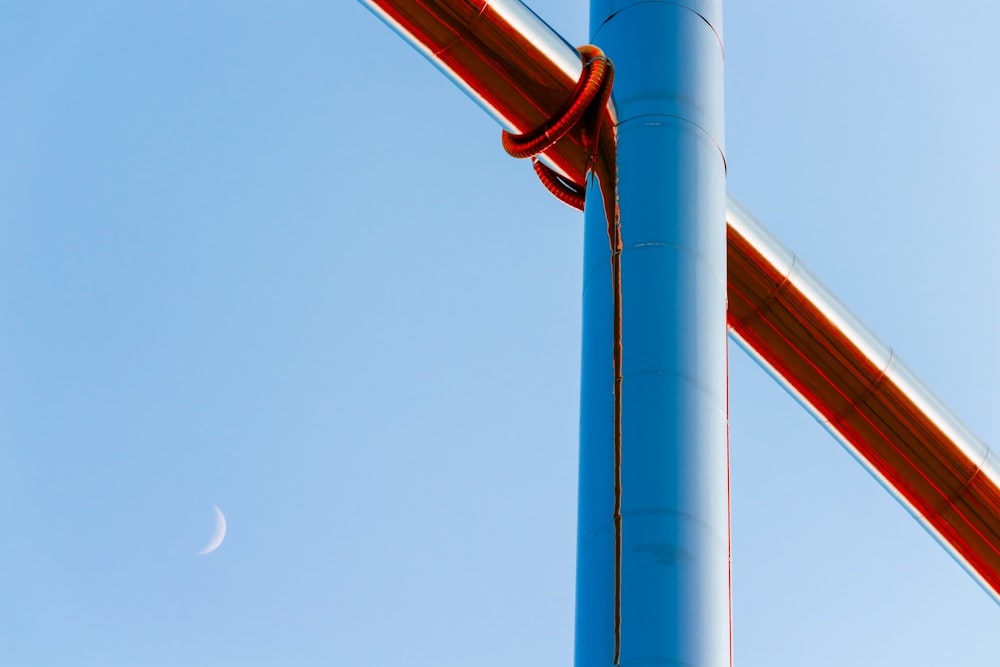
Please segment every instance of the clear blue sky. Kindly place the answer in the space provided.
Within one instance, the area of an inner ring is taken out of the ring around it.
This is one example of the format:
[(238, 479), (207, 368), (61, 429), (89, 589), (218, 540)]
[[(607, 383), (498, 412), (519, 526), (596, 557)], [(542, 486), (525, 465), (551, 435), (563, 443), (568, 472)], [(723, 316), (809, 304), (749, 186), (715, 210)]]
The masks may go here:
[[(0, 662), (15, 667), (350, 665), (464, 666), (571, 665), (572, 655), (582, 216), (548, 196), (527, 165), (503, 154), (497, 127), (418, 55), (355, 2), (170, 2), (154, 7), (99, 1), (7, 3), (0, 9)], [(726, 5), (728, 187), (918, 373), (987, 443), (1000, 444), (996, 291), (1000, 225), (995, 198), (1000, 137), (995, 34), (1000, 8), (984, 1), (801, 3), (733, 0)], [(820, 427), (742, 353), (731, 347), (731, 391), (735, 648), (737, 666), (996, 666), (1000, 609)], [(537, 0), (531, 6), (573, 44), (587, 42), (585, 1)], [(228, 515), (229, 534), (217, 553), (198, 558), (214, 527), (213, 502)]]

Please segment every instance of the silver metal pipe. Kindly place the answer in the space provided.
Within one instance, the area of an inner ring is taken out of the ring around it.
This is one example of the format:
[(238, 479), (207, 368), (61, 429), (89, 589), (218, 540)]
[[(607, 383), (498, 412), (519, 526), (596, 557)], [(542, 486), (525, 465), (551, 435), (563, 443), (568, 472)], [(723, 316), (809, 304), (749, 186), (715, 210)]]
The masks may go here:
[(796, 399), (953, 555), (994, 599), (1000, 600), (1000, 457), (982, 442), (904, 365), (897, 355), (858, 319), (730, 195), (728, 202), (729, 246), (729, 323), (731, 337)]
[[(519, 112), (514, 109), (509, 94), (498, 100), (500, 80), (489, 75), (510, 67), (519, 69), (529, 64), (538, 68), (539, 82), (545, 86), (545, 79), (576, 81), (583, 70), (577, 51), (526, 6), (517, 0), (476, 0), (465, 2), (391, 2), (384, 0), (359, 0), (427, 59), (506, 130), (516, 132), (531, 129), (520, 125)], [(490, 69), (486, 62), (475, 78), (469, 77), (468, 56), (472, 52), (493, 60), (495, 67)], [(495, 51), (489, 48), (495, 40), (490, 37), (520, 46), (523, 51), (513, 50)], [(538, 92), (526, 87), (522, 92), (527, 96)], [(538, 102), (529, 98), (527, 106), (533, 106)]]
[(721, 18), (721, 0), (650, 2), (643, 0), (591, 0), (591, 39), (614, 63), (617, 124), (617, 210), (609, 212), (600, 196), (588, 195), (585, 213), (575, 655), (575, 666), (649, 665), (731, 666), (728, 408), (727, 399), (725, 165), (724, 153), (723, 54), (718, 25), (705, 15)]
[[(358, 0), (427, 59), (504, 129), (514, 133), (523, 133), (541, 126), (562, 107), (582, 73), (582, 61), (578, 51), (522, 3), (515, 0)], [(583, 167), (587, 154), (582, 135), (577, 131), (540, 156), (543, 161), (573, 182), (584, 183)]]
[[(1000, 456), (975, 437), (894, 355), (736, 201), (729, 197), (727, 219), (728, 324), (731, 337), (797, 398), (928, 530), (994, 598), (1000, 601)], [(576, 51), (517, 0), (360, 0), (450, 77), (507, 130), (521, 132), (540, 126), (562, 106), (575, 86), (581, 67)], [(578, 133), (559, 142), (542, 157), (576, 183), (585, 181), (587, 149)]]

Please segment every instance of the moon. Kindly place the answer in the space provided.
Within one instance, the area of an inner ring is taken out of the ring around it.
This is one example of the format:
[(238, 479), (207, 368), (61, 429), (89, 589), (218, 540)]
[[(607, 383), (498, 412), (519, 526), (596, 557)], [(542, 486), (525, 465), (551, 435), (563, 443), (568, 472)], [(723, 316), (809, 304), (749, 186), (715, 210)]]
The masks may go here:
[(210, 554), (219, 548), (225, 538), (227, 527), (225, 516), (219, 507), (213, 504), (216, 517), (216, 523), (214, 532), (210, 540), (202, 550), (197, 553), (201, 556)]

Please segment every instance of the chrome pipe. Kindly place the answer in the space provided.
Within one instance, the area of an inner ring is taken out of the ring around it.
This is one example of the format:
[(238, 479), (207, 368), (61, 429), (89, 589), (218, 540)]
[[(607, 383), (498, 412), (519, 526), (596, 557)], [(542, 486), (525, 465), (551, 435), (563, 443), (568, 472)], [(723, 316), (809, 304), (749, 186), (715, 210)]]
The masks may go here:
[(591, 39), (615, 64), (614, 93), (617, 117), (617, 215), (610, 215), (602, 198), (587, 195), (585, 214), (575, 653), (575, 666), (680, 665), (727, 667), (731, 665), (730, 553), (726, 311), (726, 169), (724, 153), (723, 52), (720, 37), (722, 0), (679, 0), (670, 3), (639, 0), (591, 0)]
[(807, 268), (731, 196), (728, 201), (729, 324), (731, 337), (796, 399), (932, 534), (995, 600), (1000, 599), (1000, 457), (982, 442), (904, 365), (897, 355), (856, 318)]
[[(546, 98), (567, 82), (575, 82), (583, 70), (577, 51), (527, 7), (516, 0), (477, 0), (461, 2), (442, 0), (423, 2), (400, 2), (385, 0), (359, 0), (426, 58), (506, 130), (513, 132), (524, 132), (546, 118), (536, 114), (546, 108)], [(502, 77), (503, 71), (515, 71), (522, 75), (512, 80)], [(529, 67), (536, 70), (534, 80), (524, 77), (523, 72)], [(557, 106), (563, 98), (556, 98)]]
[[(363, 4), (427, 59), (505, 130), (514, 133), (523, 133), (538, 128), (559, 111), (568, 98), (583, 70), (579, 52), (522, 3), (514, 0), (359, 0)], [(580, 132), (574, 132), (540, 157), (548, 164), (573, 182), (584, 183), (587, 152)]]
[[(1000, 456), (975, 437), (936, 397), (788, 251), (730, 196), (727, 215), (728, 324), (730, 336), (808, 409), (879, 480), (994, 598), (1000, 603)], [(581, 67), (575, 50), (517, 0), (509, 0), (360, 0), (436, 65), (504, 128), (518, 133), (540, 126), (563, 105), (576, 83)], [(585, 180), (586, 147), (578, 134), (558, 142), (542, 157), (576, 183)]]

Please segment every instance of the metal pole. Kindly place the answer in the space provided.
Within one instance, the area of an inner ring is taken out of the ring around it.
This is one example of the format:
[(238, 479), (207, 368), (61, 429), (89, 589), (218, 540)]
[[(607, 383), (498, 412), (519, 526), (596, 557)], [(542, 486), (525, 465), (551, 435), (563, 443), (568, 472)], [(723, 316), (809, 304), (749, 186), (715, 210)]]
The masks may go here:
[[(1000, 456), (968, 430), (885, 346), (734, 200), (728, 200), (728, 319), (733, 338), (795, 396), (917, 519), (995, 599), (1000, 602)], [(507, 130), (531, 130), (559, 111), (580, 77), (579, 53), (516, 0), (360, 0), (451, 78)], [(542, 158), (576, 182), (583, 182), (589, 148), (579, 132), (557, 143)], [(583, 442), (598, 441), (600, 428), (614, 429), (614, 413), (603, 415), (601, 399), (590, 400), (584, 392)], [(599, 279), (611, 285), (605, 226), (599, 229), (591, 220), (588, 271), (606, 269)], [(601, 391), (601, 362), (613, 371), (611, 331), (609, 341), (585, 342), (593, 353), (590, 385)], [(633, 67), (627, 67), (617, 88), (621, 104), (634, 106)], [(612, 151), (605, 151), (594, 170), (607, 186), (614, 183)], [(624, 205), (626, 237), (633, 233), (634, 197), (626, 193)], [(596, 327), (612, 326), (596, 300), (592, 316)], [(616, 9), (605, 1), (595, 12), (595, 28)], [(588, 469), (602, 461), (596, 453), (593, 460), (584, 459), (581, 478), (605, 473)], [(606, 502), (597, 496), (583, 499), (581, 517), (591, 516), (588, 504)], [(680, 42), (662, 37), (659, 48), (680, 49)], [(700, 86), (717, 78), (691, 76), (689, 83)], [(626, 43), (611, 48), (627, 58), (630, 46)], [(663, 100), (674, 94), (664, 86), (654, 96)], [(713, 14), (700, 3), (695, 10), (708, 18)], [(693, 105), (700, 96), (675, 96)], [(590, 327), (587, 341), (605, 330)], [(593, 515), (599, 523), (604, 516), (599, 506)], [(626, 172), (639, 170), (631, 157)], [(662, 54), (642, 61), (654, 66)], [(625, 189), (635, 188), (626, 175)], [(608, 603), (614, 607), (614, 585)], [(596, 37), (605, 42), (605, 28)], [(709, 132), (717, 141), (722, 133)]]
[(721, 0), (646, 1), (642, 0), (591, 0), (591, 38), (615, 63), (614, 98), (618, 115), (619, 216), (605, 210), (600, 196), (588, 196), (585, 223), (576, 648), (576, 667), (653, 664), (716, 667), (731, 664), (728, 496), (728, 442), (726, 352), (726, 199), (723, 142), (723, 58), (721, 36)]

